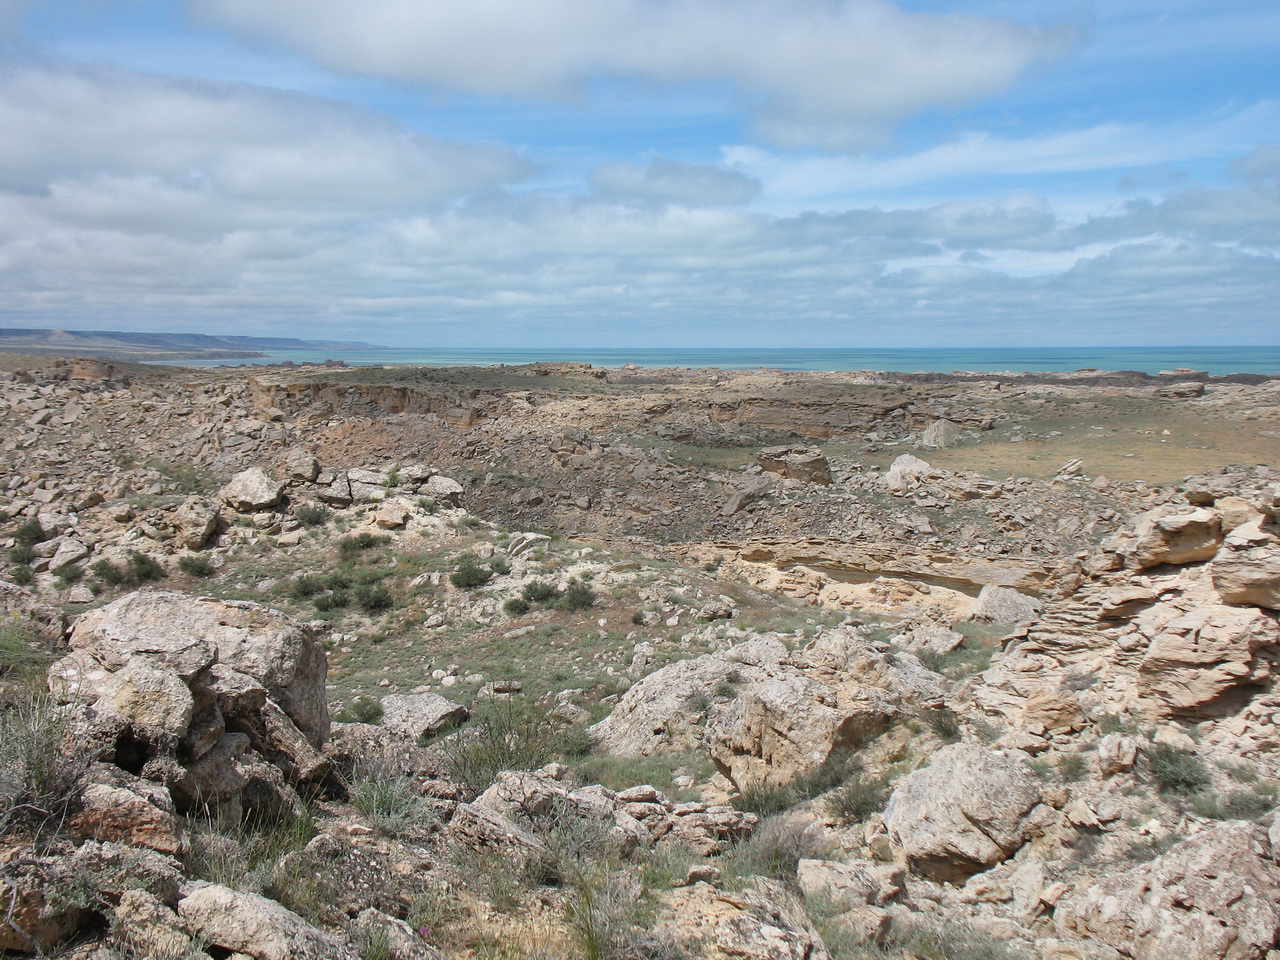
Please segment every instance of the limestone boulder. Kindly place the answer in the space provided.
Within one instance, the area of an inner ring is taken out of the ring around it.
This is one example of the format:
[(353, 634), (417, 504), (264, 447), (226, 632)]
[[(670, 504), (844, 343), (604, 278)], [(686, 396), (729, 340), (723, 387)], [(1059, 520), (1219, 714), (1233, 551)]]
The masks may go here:
[(113, 765), (94, 763), (82, 779), (81, 800), (78, 810), (68, 823), (70, 831), (95, 840), (147, 848), (166, 855), (178, 855), (185, 852), (187, 844), (175, 814), (172, 798), (166, 787), (132, 775)]
[(1034, 619), (1043, 607), (1042, 603), (1036, 599), (1011, 588), (992, 585), (986, 585), (981, 590), (969, 614), (971, 619), (980, 621), (1010, 624), (1028, 622)]
[(254, 467), (236, 474), (219, 492), (219, 498), (236, 512), (248, 513), (266, 510), (279, 504), (283, 495), (284, 483), (273, 479), (260, 467)]
[(933, 421), (922, 433), (920, 443), (921, 449), (941, 449), (954, 445), (960, 436), (960, 428), (954, 423), (944, 418)]
[(927, 462), (909, 454), (902, 454), (894, 460), (882, 480), (883, 486), (891, 493), (903, 493), (916, 488), (938, 472)]
[(296, 914), (272, 900), (219, 885), (193, 883), (193, 889), (178, 903), (178, 914), (184, 925), (191, 933), (211, 946), (259, 960), (354, 960), (355, 955), (336, 939), (312, 926)]
[(762, 679), (780, 668), (787, 654), (786, 648), (776, 640), (758, 639), (737, 646), (732, 649), (677, 662), (657, 670), (634, 685), (626, 692), (610, 715), (589, 729), (600, 751), (615, 756), (642, 756), (668, 751), (683, 751), (701, 744), (706, 736), (699, 722), (704, 719), (702, 712), (694, 707), (709, 699), (722, 687), (737, 690), (740, 685)]
[(911, 773), (894, 790), (882, 816), (890, 839), (913, 872), (936, 880), (956, 882), (1003, 861), (1016, 852), (1041, 827), (1040, 790), (1033, 776), (1020, 760), (973, 745), (957, 744), (940, 749), (929, 766)]
[(776, 474), (784, 478), (828, 486), (832, 480), (830, 466), (826, 456), (820, 449), (802, 446), (776, 446), (762, 449), (757, 455), (756, 462), (764, 471)]
[(198, 550), (206, 546), (217, 529), (219, 520), (219, 511), (217, 505), (211, 501), (201, 497), (190, 497), (180, 505), (173, 515), (173, 523), (176, 543), (185, 549)]
[(1249, 604), (1272, 609), (1280, 609), (1280, 542), (1271, 530), (1265, 527), (1262, 518), (1257, 518), (1238, 526), (1226, 536), (1223, 547), (1216, 555), (1210, 567), (1213, 586), (1224, 602), (1232, 604)]
[(748, 687), (722, 708), (714, 712), (708, 723), (709, 752), (717, 767), (739, 787), (760, 784), (784, 784), (824, 763), (833, 753), (852, 751), (865, 741), (884, 731), (897, 711), (889, 694), (869, 688), (859, 700), (843, 700), (833, 687), (797, 672), (776, 676)]
[(1160, 604), (1134, 618), (1138, 632), (1152, 638), (1139, 665), (1138, 693), (1163, 705), (1168, 713), (1184, 715), (1213, 715), (1237, 710), (1252, 688), (1267, 681), (1273, 674), (1273, 662), (1265, 653), (1280, 643), (1280, 627), (1275, 618), (1255, 608), (1230, 606), (1206, 600), (1187, 609), (1168, 610)]
[(668, 899), (667, 908), (655, 927), (655, 934), (661, 939), (688, 948), (701, 944), (698, 955), (709, 960), (829, 960), (830, 955), (799, 900), (786, 886), (775, 880), (757, 877), (742, 891), (721, 891), (701, 882), (676, 892)]
[(1280, 936), (1280, 876), (1266, 831), (1254, 823), (1230, 821), (1186, 839), (1155, 860), (1105, 878), (1071, 894), (1058, 905), (1055, 917), (1060, 934), (1102, 941), (1135, 960), (1265, 960)]
[(441, 475), (432, 475), (421, 488), (425, 494), (435, 499), (437, 504), (447, 506), (460, 506), (464, 492), (463, 485), (452, 479)]
[(467, 708), (434, 693), (424, 693), (411, 695), (392, 695), (380, 698), (383, 711), (381, 725), (391, 732), (415, 741), (422, 737), (459, 724), (465, 721), (469, 715)]
[(1206, 508), (1184, 509), (1162, 507), (1148, 512), (1135, 519), (1132, 540), (1124, 549), (1127, 567), (1140, 570), (1164, 564), (1185, 564), (1211, 560), (1223, 541), (1221, 520), (1214, 511)]

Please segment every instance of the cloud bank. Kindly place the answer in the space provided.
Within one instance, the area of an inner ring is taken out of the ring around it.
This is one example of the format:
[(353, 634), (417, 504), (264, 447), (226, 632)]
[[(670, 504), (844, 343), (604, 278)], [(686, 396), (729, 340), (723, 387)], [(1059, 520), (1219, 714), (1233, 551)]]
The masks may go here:
[(732, 85), (754, 117), (756, 134), (775, 144), (816, 146), (838, 150), (859, 149), (882, 138), (895, 121), (923, 108), (950, 105), (1004, 90), (1031, 65), (1062, 53), (1073, 39), (1068, 31), (1038, 29), (978, 16), (907, 13), (885, 0), (466, 0), (189, 0), (190, 7), (204, 20), (262, 40), (284, 44), (333, 69), (476, 94), (527, 99), (578, 96), (593, 77), (608, 76), (668, 84), (721, 83)]

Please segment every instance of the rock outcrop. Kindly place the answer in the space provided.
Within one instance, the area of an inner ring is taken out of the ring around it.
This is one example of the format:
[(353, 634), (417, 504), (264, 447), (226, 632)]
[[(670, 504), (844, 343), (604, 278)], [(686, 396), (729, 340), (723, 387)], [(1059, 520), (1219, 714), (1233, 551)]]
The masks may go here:
[(907, 776), (893, 792), (882, 817), (891, 840), (913, 872), (938, 880), (957, 881), (993, 866), (1012, 855), (1044, 825), (1044, 811), (1037, 812), (1041, 791), (1022, 761), (971, 745), (952, 745), (937, 752), (930, 765)]

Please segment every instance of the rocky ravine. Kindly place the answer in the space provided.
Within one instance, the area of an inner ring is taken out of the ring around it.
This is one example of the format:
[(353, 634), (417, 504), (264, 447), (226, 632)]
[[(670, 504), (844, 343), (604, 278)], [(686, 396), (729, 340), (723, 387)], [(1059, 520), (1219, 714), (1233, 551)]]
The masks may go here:
[[(1056, 478), (1004, 480), (930, 465), (927, 447), (999, 417), (1000, 398), (929, 383), (911, 399), (795, 399), (770, 380), (692, 374), (629, 393), (617, 376), (617, 419), (594, 407), (566, 428), (583, 370), (545, 371), (551, 389), (518, 391), (520, 373), (502, 373), (473, 393), (429, 385), (416, 391), (199, 375), (157, 380), (100, 366), (65, 364), (6, 380), (8, 573), (26, 584), (2, 583), (0, 949), (108, 960), (136, 957), (1015, 957), (1275, 960), (1280, 955), (1277, 668), (1280, 657), (1280, 487), (1265, 466), (1201, 474), (1176, 487), (1097, 481), (1068, 464)], [(761, 441), (745, 467), (681, 466), (619, 434), (643, 418), (666, 431), (731, 429)], [(916, 445), (874, 467), (769, 435), (789, 422), (827, 440), (854, 433)], [(531, 516), (609, 531), (628, 556), (517, 526)], [(514, 647), (518, 675), (466, 670), (474, 651)], [(514, 488), (494, 470), (528, 463), (531, 475)], [(394, 460), (365, 441), (396, 436)], [(337, 681), (347, 723), (329, 716)]]

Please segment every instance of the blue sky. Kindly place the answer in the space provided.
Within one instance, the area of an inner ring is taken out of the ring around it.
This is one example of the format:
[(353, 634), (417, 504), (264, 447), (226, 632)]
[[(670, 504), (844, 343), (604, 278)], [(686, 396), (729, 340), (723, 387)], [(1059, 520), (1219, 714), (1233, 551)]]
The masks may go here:
[(401, 346), (996, 346), (1280, 343), (1280, 6), (1272, 0), (1112, 0), (1105, 2), (792, 0), (0, 0), (0, 325), (235, 333), (363, 340)]

